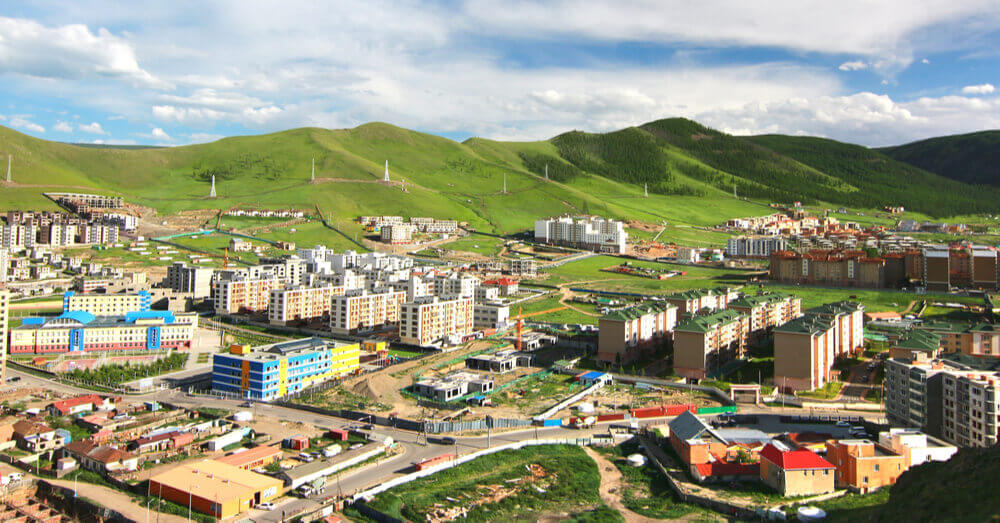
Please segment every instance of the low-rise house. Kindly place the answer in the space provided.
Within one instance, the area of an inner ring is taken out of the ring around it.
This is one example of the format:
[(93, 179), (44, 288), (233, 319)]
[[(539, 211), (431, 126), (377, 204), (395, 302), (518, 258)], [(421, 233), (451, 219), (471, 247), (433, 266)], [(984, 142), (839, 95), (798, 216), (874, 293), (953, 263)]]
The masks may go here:
[(135, 471), (138, 467), (138, 457), (130, 453), (114, 447), (99, 445), (90, 441), (82, 440), (67, 444), (61, 450), (62, 457), (69, 457), (75, 459), (83, 469), (103, 474), (126, 471)]
[(142, 453), (159, 451), (182, 448), (190, 444), (194, 441), (194, 434), (189, 432), (171, 431), (150, 436), (139, 438), (133, 441), (129, 444), (129, 448), (136, 452)]
[(815, 495), (833, 492), (835, 488), (835, 466), (815, 453), (806, 449), (788, 450), (782, 450), (771, 444), (767, 444), (760, 453), (760, 477), (763, 482), (776, 490), (784, 496), (794, 496)]
[(906, 458), (906, 463), (908, 467), (916, 466), (929, 461), (948, 461), (957, 451), (957, 447), (927, 435), (918, 430), (901, 428), (893, 428), (879, 434), (879, 444)]
[(270, 464), (282, 460), (283, 452), (278, 446), (259, 446), (235, 452), (226, 456), (216, 459), (216, 461), (245, 470), (251, 470), (266, 466)]
[(826, 459), (836, 467), (836, 484), (861, 493), (867, 493), (885, 486), (892, 486), (901, 474), (907, 470), (906, 458), (880, 445), (865, 439), (831, 441), (827, 443)]
[(43, 423), (29, 420), (23, 420), (16, 422), (13, 426), (13, 436), (17, 442), (17, 446), (30, 452), (44, 452), (57, 449), (65, 444), (65, 440), (58, 435), (55, 430)]
[(48, 405), (46, 409), (49, 414), (55, 416), (63, 416), (74, 415), (87, 412), (91, 412), (95, 410), (113, 410), (116, 408), (118, 399), (111, 397), (102, 398), (95, 394), (79, 396), (63, 400), (56, 401)]
[(439, 401), (451, 401), (468, 394), (491, 392), (494, 387), (494, 381), (492, 377), (479, 375), (474, 373), (459, 371), (440, 378), (425, 378), (413, 385), (413, 393)]

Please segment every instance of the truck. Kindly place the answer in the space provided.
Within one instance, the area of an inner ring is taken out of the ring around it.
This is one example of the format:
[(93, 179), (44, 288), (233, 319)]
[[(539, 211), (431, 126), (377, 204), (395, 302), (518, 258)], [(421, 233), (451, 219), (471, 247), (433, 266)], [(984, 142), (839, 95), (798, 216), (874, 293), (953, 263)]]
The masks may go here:
[(577, 420), (575, 426), (578, 429), (582, 429), (592, 427), (596, 422), (596, 417), (592, 416), (588, 416), (588, 417)]

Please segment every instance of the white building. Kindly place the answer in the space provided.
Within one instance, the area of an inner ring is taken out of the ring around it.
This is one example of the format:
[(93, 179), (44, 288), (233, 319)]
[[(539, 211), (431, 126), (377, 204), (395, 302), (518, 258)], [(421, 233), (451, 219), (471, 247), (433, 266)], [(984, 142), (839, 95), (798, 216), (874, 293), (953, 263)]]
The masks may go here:
[(732, 257), (768, 257), (772, 252), (787, 249), (787, 241), (783, 238), (779, 236), (741, 236), (727, 239), (725, 255)]
[(506, 328), (509, 322), (510, 315), (509, 306), (500, 304), (478, 303), (474, 306), (474, 329), (479, 330), (494, 328), (499, 329)]
[(400, 308), (407, 294), (403, 291), (391, 291), (370, 294), (366, 291), (352, 291), (343, 295), (333, 297), (331, 308), (330, 321), (331, 330), (336, 333), (352, 334), (360, 332), (366, 332), (398, 324), (400, 320)]
[(167, 275), (163, 283), (164, 286), (173, 290), (179, 293), (191, 293), (195, 299), (207, 298), (211, 296), (212, 281), (214, 270), (210, 268), (188, 266), (183, 262), (174, 262), (167, 270)]
[(343, 288), (325, 284), (314, 286), (295, 286), (271, 289), (268, 310), (268, 321), (274, 325), (286, 325), (298, 322), (324, 321), (329, 320), (332, 304), (332, 298), (336, 295), (344, 294)]
[(400, 338), (402, 342), (422, 346), (429, 346), (437, 343), (450, 344), (474, 332), (474, 302), (472, 297), (449, 300), (441, 300), (436, 297), (425, 297), (412, 302), (402, 304), (400, 311)]
[(900, 428), (893, 428), (879, 434), (879, 444), (907, 458), (907, 464), (911, 467), (919, 465), (929, 461), (948, 461), (957, 451), (957, 447), (931, 437), (917, 430)]
[(582, 248), (599, 252), (607, 252), (620, 254), (625, 252), (627, 237), (623, 223), (619, 221), (597, 217), (577, 217), (563, 216), (556, 218), (543, 219), (535, 221), (535, 240), (540, 242)]

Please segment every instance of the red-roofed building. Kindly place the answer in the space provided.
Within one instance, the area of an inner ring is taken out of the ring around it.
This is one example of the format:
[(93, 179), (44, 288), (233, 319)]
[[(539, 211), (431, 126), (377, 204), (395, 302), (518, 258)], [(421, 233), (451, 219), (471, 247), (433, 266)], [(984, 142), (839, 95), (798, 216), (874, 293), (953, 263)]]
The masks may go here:
[(509, 296), (516, 295), (519, 291), (519, 281), (509, 278), (499, 278), (497, 279), (487, 280), (482, 283), (482, 286), (487, 287), (493, 287), (498, 288), (501, 295), (504, 296)]
[(182, 448), (194, 441), (194, 434), (189, 432), (172, 431), (159, 434), (153, 436), (138, 438), (130, 443), (130, 449), (140, 453)]
[(135, 471), (138, 467), (138, 458), (128, 452), (109, 446), (102, 446), (90, 441), (83, 440), (70, 443), (61, 448), (62, 457), (70, 457), (76, 460), (82, 468), (103, 474), (110, 472), (127, 471)]
[(216, 461), (240, 468), (244, 470), (252, 470), (257, 468), (264, 467), (281, 459), (283, 455), (283, 451), (278, 446), (259, 446), (238, 452), (216, 459)]
[(103, 398), (94, 394), (89, 395), (85, 395), (58, 401), (49, 404), (46, 408), (49, 414), (55, 416), (64, 416), (73, 415), (96, 410), (112, 410), (116, 408), (116, 401), (114, 397)]
[(784, 496), (816, 495), (835, 491), (835, 466), (812, 451), (803, 449), (783, 451), (768, 443), (760, 453), (760, 477), (762, 481), (776, 490)]

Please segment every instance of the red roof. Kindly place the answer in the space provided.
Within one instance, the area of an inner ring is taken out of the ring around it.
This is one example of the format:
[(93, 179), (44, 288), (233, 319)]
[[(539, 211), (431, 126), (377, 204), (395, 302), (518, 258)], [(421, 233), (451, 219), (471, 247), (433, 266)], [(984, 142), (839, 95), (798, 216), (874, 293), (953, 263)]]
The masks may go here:
[(517, 285), (519, 281), (508, 278), (501, 278), (497, 279), (488, 280), (483, 282), (484, 285), (501, 285), (505, 286), (510, 285)]
[(820, 469), (832, 469), (836, 467), (815, 453), (805, 449), (801, 449), (792, 451), (782, 451), (773, 445), (769, 444), (761, 451), (761, 458), (766, 459), (781, 468), (785, 470)]
[(97, 395), (91, 394), (53, 402), (51, 405), (63, 413), (68, 413), (71, 408), (77, 406), (84, 404), (99, 405), (103, 404), (103, 399)]

